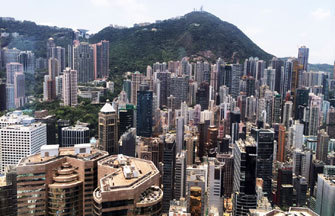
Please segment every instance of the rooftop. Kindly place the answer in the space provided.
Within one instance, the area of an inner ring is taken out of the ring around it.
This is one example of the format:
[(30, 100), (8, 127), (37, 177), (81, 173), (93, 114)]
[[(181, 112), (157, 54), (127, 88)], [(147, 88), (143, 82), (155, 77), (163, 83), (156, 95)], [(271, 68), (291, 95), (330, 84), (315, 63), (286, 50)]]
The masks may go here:
[(135, 188), (140, 184), (144, 182), (149, 178), (154, 175), (159, 174), (158, 170), (152, 161), (142, 160), (144, 159), (135, 158), (126, 156), (119, 154), (121, 155), (116, 155), (108, 157), (98, 162), (99, 166), (104, 166), (106, 171), (107, 171), (108, 175), (100, 179), (101, 192), (117, 190), (123, 188), (130, 187)]
[(3, 130), (12, 130), (19, 131), (28, 132), (34, 129), (35, 128), (42, 127), (40, 126), (46, 125), (40, 122), (36, 122), (38, 123), (34, 123), (27, 125), (20, 125), (18, 124), (8, 125), (0, 129)]
[[(88, 161), (92, 160), (93, 161), (100, 159), (108, 155), (108, 153), (104, 151), (96, 149), (97, 148), (91, 148), (87, 150), (87, 144), (79, 144), (74, 147), (68, 147), (58, 148), (58, 145), (50, 145), (42, 146), (41, 151), (44, 154), (39, 153), (22, 158), (18, 164), (18, 166), (38, 165), (47, 163), (62, 157), (75, 157), (75, 158), (84, 160)], [(78, 148), (81, 148), (85, 148), (85, 153), (78, 153)], [(48, 155), (44, 153), (47, 152), (50, 151)], [(56, 155), (53, 151), (57, 151)]]
[(290, 211), (285, 212), (277, 209), (269, 211), (261, 210), (256, 210), (254, 209), (250, 210), (252, 216), (319, 216), (319, 215), (308, 208), (298, 207), (292, 207), (288, 210)]
[(100, 112), (105, 113), (110, 113), (115, 112), (115, 110), (113, 106), (108, 102), (107, 101), (105, 105), (104, 105), (100, 111)]

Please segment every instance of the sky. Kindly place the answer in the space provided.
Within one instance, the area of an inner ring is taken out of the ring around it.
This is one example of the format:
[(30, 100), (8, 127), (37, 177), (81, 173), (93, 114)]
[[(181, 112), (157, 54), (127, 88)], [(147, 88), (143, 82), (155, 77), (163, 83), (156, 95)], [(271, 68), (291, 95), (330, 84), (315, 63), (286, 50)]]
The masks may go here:
[(131, 27), (134, 23), (153, 22), (183, 15), (201, 7), (206, 11), (211, 13), (223, 20), (232, 23), (240, 29), (260, 47), (267, 52), (279, 57), (297, 56), (298, 47), (304, 45), (310, 48), (309, 63), (324, 63), (333, 64), (335, 59), (335, 0), (52, 0), (0, 0), (0, 16), (13, 17), (18, 20), (27, 20), (42, 24), (63, 27), (90, 29), (90, 33), (95, 33), (107, 26), (114, 24)]

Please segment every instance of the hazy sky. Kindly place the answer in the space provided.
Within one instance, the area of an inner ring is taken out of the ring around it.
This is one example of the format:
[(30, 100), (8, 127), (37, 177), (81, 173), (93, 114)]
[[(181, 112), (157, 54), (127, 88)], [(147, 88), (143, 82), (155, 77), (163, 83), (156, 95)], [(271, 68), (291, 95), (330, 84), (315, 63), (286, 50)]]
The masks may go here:
[(333, 64), (335, 57), (335, 0), (163, 0), (52, 0), (0, 0), (0, 16), (9, 16), (21, 20), (31, 20), (40, 24), (53, 25), (61, 27), (82, 28), (87, 29), (94, 33), (111, 24), (131, 26), (135, 23), (144, 22), (152, 22), (177, 16), (190, 12), (195, 8), (199, 9), (202, 5), (204, 10), (214, 14), (220, 18), (237, 26), (258, 45), (266, 51), (279, 57), (296, 56), (298, 47), (304, 44), (310, 48), (310, 63), (326, 63)]

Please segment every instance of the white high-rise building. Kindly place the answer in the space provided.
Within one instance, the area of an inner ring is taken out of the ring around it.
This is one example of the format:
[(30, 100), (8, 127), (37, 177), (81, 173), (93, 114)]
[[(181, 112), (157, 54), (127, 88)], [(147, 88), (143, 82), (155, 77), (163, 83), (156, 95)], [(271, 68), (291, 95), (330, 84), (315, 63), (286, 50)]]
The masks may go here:
[(325, 166), (324, 169), (324, 173), (322, 174), (318, 174), (317, 186), (316, 207), (316, 213), (323, 216), (331, 216), (335, 215), (335, 178), (334, 171), (335, 167), (333, 166)]
[(223, 162), (219, 162), (216, 158), (208, 158), (209, 161), (208, 166), (208, 207), (211, 208), (216, 208), (221, 216), (223, 213), (223, 202), (224, 204), (223, 195), (224, 193), (222, 192), (223, 186), (222, 188), (223, 178), (224, 164)]
[(1, 173), (4, 173), (6, 167), (10, 165), (15, 165), (24, 157), (34, 154), (38, 152), (42, 146), (47, 144), (46, 129), (46, 125), (41, 123), (34, 123), (34, 118), (27, 118), (22, 121), (22, 124), (18, 124), (10, 125), (4, 127), (0, 129), (0, 151), (1, 149), (0, 161)]
[(187, 158), (186, 160), (187, 155), (185, 150), (182, 150), (182, 151), (176, 154), (176, 158), (175, 177), (175, 189), (174, 191), (175, 195), (175, 199), (178, 199), (182, 197), (185, 197), (186, 191), (186, 169), (187, 163), (186, 165)]
[(77, 105), (77, 71), (69, 68), (66, 68), (63, 73), (63, 101), (65, 106), (73, 106)]
[(289, 138), (289, 142), (291, 146), (296, 149), (302, 149), (303, 141), (303, 137), (304, 125), (300, 123), (298, 122), (300, 121), (295, 121), (295, 123), (290, 127), (289, 132), (290, 133)]

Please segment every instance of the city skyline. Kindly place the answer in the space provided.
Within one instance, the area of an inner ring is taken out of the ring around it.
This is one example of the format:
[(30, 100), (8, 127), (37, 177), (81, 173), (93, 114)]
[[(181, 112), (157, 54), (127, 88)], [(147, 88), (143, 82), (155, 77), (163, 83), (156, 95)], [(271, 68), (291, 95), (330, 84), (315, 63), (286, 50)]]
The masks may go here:
[[(20, 20), (28, 20), (33, 21), (39, 24), (63, 27), (69, 27), (74, 29), (81, 28), (90, 30), (90, 33), (95, 33), (112, 24), (130, 27), (135, 23), (150, 22), (167, 19), (178, 16), (181, 16), (194, 10), (200, 10), (201, 6), (206, 11), (211, 13), (223, 20), (235, 25), (240, 29), (255, 43), (265, 51), (278, 57), (283, 57), (296, 56), (296, 49), (303, 44), (310, 48), (310, 63), (322, 63), (333, 64), (335, 57), (335, 41), (331, 39), (335, 32), (335, 2), (328, 0), (320, 2), (306, 1), (299, 0), (292, 2), (286, 0), (282, 2), (274, 7), (269, 5), (263, 0), (252, 1), (248, 2), (227, 0), (222, 4), (218, 1), (207, 2), (202, 0), (177, 2), (178, 1), (161, 2), (159, 6), (150, 0), (87, 0), (78, 2), (77, 0), (66, 2), (58, 1), (52, 4), (40, 0), (19, 2), (13, 1), (10, 3), (0, 0), (0, 4), (3, 6), (2, 16), (8, 16)], [(62, 11), (62, 16), (50, 16), (50, 9)], [(76, 19), (70, 12), (76, 8)], [(15, 7), (19, 3), (23, 7)], [(177, 3), (180, 7), (174, 7)]]

